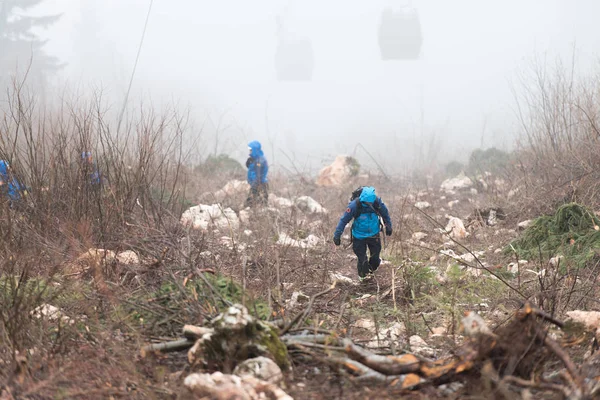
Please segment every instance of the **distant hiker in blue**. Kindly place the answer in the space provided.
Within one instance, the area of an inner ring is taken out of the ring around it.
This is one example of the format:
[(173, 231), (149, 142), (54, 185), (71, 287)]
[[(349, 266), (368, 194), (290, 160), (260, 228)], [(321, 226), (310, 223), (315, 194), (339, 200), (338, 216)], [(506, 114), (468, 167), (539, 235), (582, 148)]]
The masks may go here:
[(250, 185), (250, 189), (248, 197), (246, 201), (246, 206), (249, 207), (260, 204), (262, 205), (266, 205), (268, 201), (268, 181), (267, 177), (268, 171), (268, 163), (261, 148), (260, 142), (256, 141), (252, 141), (248, 144), (249, 148), (249, 157), (246, 162), (246, 167), (248, 168), (247, 177), (247, 181)]
[(10, 201), (11, 205), (17, 202), (27, 195), (27, 190), (26, 186), (21, 183), (14, 175), (12, 169), (7, 161), (3, 160), (0, 160), (0, 193), (2, 197), (6, 196)]
[(99, 187), (102, 182), (102, 177), (99, 170), (97, 165), (93, 160), (91, 152), (87, 151), (81, 152), (81, 173), (83, 177), (85, 182), (93, 187)]
[[(372, 276), (372, 274), (379, 266), (381, 261), (380, 254), (382, 248), (380, 234), (382, 228), (379, 217), (382, 217), (385, 227), (385, 234), (389, 237), (392, 233), (392, 224), (387, 207), (380, 198), (376, 196), (374, 187), (363, 187), (358, 189), (354, 192), (351, 200), (345, 212), (341, 218), (336, 228), (333, 239), (335, 245), (339, 246), (341, 242), (341, 237), (346, 226), (354, 218), (351, 231), (353, 242), (353, 250), (358, 258), (357, 267), (359, 277), (361, 281), (368, 276)], [(367, 248), (370, 253), (370, 257), (367, 257)]]

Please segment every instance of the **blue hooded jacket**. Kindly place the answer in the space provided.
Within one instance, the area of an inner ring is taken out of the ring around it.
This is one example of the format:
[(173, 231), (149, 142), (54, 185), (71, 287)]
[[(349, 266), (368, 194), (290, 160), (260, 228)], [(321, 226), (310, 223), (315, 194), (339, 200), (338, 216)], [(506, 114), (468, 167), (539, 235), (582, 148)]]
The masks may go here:
[(21, 192), (27, 188), (23, 185), (14, 177), (10, 178), (8, 170), (9, 166), (8, 162), (4, 160), (0, 160), (0, 181), (3, 185), (0, 185), (0, 191), (5, 192), (8, 196), (11, 201), (16, 201), (21, 199)]
[(251, 141), (248, 145), (250, 149), (250, 156), (246, 163), (248, 169), (247, 176), (247, 181), (253, 188), (259, 184), (264, 184), (268, 182), (267, 176), (268, 172), (268, 163), (261, 148), (260, 142), (256, 141)]
[(94, 186), (102, 184), (102, 177), (98, 168), (98, 167), (94, 161), (89, 166), (85, 166), (88, 158), (91, 158), (91, 152), (86, 151), (81, 153), (81, 159), (85, 167), (84, 167), (89, 179), (90, 184)]
[(352, 226), (352, 234), (354, 238), (359, 240), (368, 238), (379, 234), (380, 230), (379, 215), (381, 216), (386, 227), (391, 228), (392, 224), (388, 209), (381, 199), (376, 196), (374, 187), (364, 187), (360, 197), (350, 202), (347, 209), (340, 219), (335, 231), (334, 236), (340, 238), (346, 226), (353, 218), (355, 220)]

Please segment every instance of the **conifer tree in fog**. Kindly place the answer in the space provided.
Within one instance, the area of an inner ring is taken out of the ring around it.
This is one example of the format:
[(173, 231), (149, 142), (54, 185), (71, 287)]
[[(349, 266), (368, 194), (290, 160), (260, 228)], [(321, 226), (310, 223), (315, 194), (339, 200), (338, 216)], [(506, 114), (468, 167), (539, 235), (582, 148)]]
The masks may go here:
[(30, 16), (31, 10), (45, 0), (0, 0), (0, 83), (2, 88), (0, 92), (5, 92), (4, 88), (10, 83), (11, 77), (17, 74), (20, 78), (28, 71), (28, 80), (37, 85), (43, 85), (50, 74), (54, 72), (60, 67), (58, 59), (46, 53), (44, 46), (47, 41), (40, 39), (35, 30), (44, 29), (56, 22), (61, 15), (39, 16)]

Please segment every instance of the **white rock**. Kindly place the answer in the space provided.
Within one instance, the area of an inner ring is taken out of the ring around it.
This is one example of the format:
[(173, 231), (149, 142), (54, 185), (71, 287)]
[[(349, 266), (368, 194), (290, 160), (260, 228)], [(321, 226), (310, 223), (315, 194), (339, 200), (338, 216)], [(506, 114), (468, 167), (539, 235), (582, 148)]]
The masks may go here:
[(327, 210), (323, 207), (316, 201), (312, 198), (308, 196), (302, 196), (297, 198), (296, 198), (294, 202), (297, 208), (304, 212), (310, 213), (325, 214), (327, 213)]
[(239, 218), (242, 224), (248, 224), (250, 221), (250, 209), (248, 208), (239, 211)]
[(521, 222), (520, 221), (517, 225), (517, 228), (520, 230), (524, 230), (528, 228), (534, 222), (531, 220), (526, 220)]
[(352, 279), (348, 277), (335, 272), (330, 272), (330, 279), (334, 282), (338, 281), (337, 282), (345, 284), (354, 285), (356, 284)]
[(245, 236), (249, 236), (248, 237), (252, 235), (253, 232), (251, 230), (245, 229), (247, 230), (243, 230), (245, 231), (243, 232)]
[(459, 256), (461, 260), (462, 260), (467, 263), (472, 263), (475, 261), (475, 257), (473, 254), (469, 253), (466, 253)]
[(470, 189), (470, 194), (473, 195), (477, 195), (478, 193), (477, 189), (473, 188)]
[(429, 202), (425, 201), (419, 201), (421, 202), (417, 202), (413, 205), (418, 209), (423, 210), (428, 209), (432, 206), (431, 205)]
[(590, 330), (595, 331), (600, 328), (600, 311), (588, 311), (574, 310), (566, 312), (566, 315), (575, 322), (581, 323), (586, 326)]
[(91, 248), (86, 252), (78, 257), (77, 262), (100, 262), (108, 264), (112, 262), (116, 257), (115, 251), (102, 249)]
[(234, 211), (230, 208), (223, 208), (218, 204), (208, 205), (200, 204), (200, 205), (192, 207), (185, 211), (181, 217), (181, 224), (187, 227), (191, 227), (193, 229), (206, 231), (210, 228), (214, 228), (224, 230), (228, 229), (237, 230), (240, 224), (240, 220)]
[(456, 217), (450, 217), (448, 222), (445, 228), (446, 233), (450, 234), (450, 237), (456, 240), (461, 240), (467, 238), (467, 232), (465, 228), (464, 224), (462, 220)]
[(483, 334), (487, 335), (491, 335), (492, 333), (486, 323), (480, 315), (472, 311), (468, 311), (462, 319), (462, 327), (466, 335), (473, 337)]
[(299, 291), (294, 291), (296, 292), (293, 292), (291, 297), (289, 301), (288, 299), (287, 305), (290, 309), (298, 305), (306, 304), (310, 299), (310, 297)]
[(293, 201), (287, 198), (279, 197), (272, 193), (270, 193), (268, 197), (268, 202), (271, 207), (280, 208), (290, 208), (294, 205)]
[(381, 329), (377, 333), (374, 324), (370, 330), (373, 331), (374, 335), (369, 341), (365, 343), (365, 346), (369, 348), (390, 347), (393, 342), (396, 347), (400, 347), (398, 342), (402, 341), (406, 333), (406, 329), (403, 323), (397, 322), (390, 326), (390, 327)]
[(520, 188), (517, 188), (510, 190), (507, 195), (507, 199), (511, 199), (512, 198), (520, 192)]
[(316, 183), (319, 186), (323, 186), (327, 187), (334, 186), (339, 186), (347, 182), (353, 173), (351, 158), (343, 155), (337, 156), (332, 164), (322, 169), (319, 174)]
[(414, 335), (409, 338), (409, 342), (410, 348), (412, 352), (422, 356), (430, 358), (435, 356), (435, 350), (431, 348), (419, 335)]
[(48, 304), (42, 304), (30, 312), (31, 315), (39, 319), (44, 318), (51, 322), (55, 322), (59, 320), (64, 323), (71, 325), (76, 321), (67, 316), (58, 308), (52, 305)]
[(294, 239), (284, 233), (280, 233), (277, 242), (277, 244), (285, 246), (296, 247), (305, 249), (308, 248), (312, 248), (316, 247), (319, 243), (320, 239), (314, 235), (309, 235), (304, 239)]
[(278, 365), (272, 360), (266, 357), (261, 356), (243, 361), (243, 362), (237, 365), (233, 372), (236, 375), (242, 377), (251, 376), (264, 381), (276, 384), (280, 382), (283, 378), (282, 372)]
[(525, 266), (529, 262), (526, 260), (518, 260), (518, 264), (514, 262), (509, 263), (507, 267), (507, 270), (512, 273), (515, 274), (517, 274), (518, 273), (520, 268)]
[(311, 231), (316, 231), (322, 228), (323, 226), (323, 220), (319, 219), (319, 220), (314, 221), (309, 224), (308, 227)]
[(240, 377), (236, 375), (227, 375), (220, 372), (215, 372), (211, 374), (205, 373), (206, 374), (195, 373), (187, 376), (184, 380), (184, 385), (196, 398), (225, 399), (254, 400), (270, 399), (275, 400), (294, 400), (288, 395), (275, 385), (271, 383), (257, 379), (253, 376), (247, 375)]
[(375, 328), (375, 323), (370, 319), (363, 318), (358, 320), (353, 324), (355, 327), (370, 330), (374, 330)]
[(233, 239), (233, 238), (226, 236), (222, 236), (219, 240), (220, 244), (226, 247), (230, 250), (232, 250), (235, 248), (239, 251), (243, 252), (246, 248), (247, 247), (246, 243), (236, 243)]
[(123, 264), (130, 265), (135, 265), (140, 263), (139, 257), (138, 256), (134, 251), (130, 250), (126, 250), (117, 254), (116, 257), (119, 262)]
[(236, 180), (230, 180), (224, 187), (213, 194), (212, 201), (221, 202), (227, 198), (235, 196), (244, 193), (249, 192), (250, 186), (246, 181)]
[(564, 256), (560, 255), (558, 256), (552, 257), (549, 261), (549, 265), (553, 267), (555, 267), (559, 266), (564, 258)]
[(428, 234), (421, 232), (416, 232), (412, 234), (411, 239), (415, 241), (420, 241), (424, 239), (428, 236)]
[(462, 173), (457, 176), (453, 178), (445, 180), (441, 185), (440, 189), (447, 192), (457, 190), (468, 189), (472, 187), (473, 183), (470, 178), (467, 177)]
[(449, 202), (448, 201), (447, 205), (449, 208), (453, 208), (456, 205), (460, 203), (460, 200), (453, 200)]

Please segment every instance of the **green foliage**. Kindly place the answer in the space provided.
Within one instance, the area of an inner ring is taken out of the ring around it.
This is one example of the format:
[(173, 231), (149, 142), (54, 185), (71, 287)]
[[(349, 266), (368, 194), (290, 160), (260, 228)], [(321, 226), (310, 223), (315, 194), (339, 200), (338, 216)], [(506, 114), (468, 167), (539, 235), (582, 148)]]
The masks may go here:
[[(0, 81), (9, 77), (14, 71), (15, 65), (27, 66), (30, 60), (33, 60), (29, 73), (41, 79), (43, 74), (58, 69), (58, 60), (46, 54), (43, 49), (44, 41), (39, 38), (35, 31), (52, 25), (59, 19), (60, 15), (34, 17), (25, 12), (43, 2), (43, 0), (5, 0), (0, 3), (0, 50)], [(24, 71), (17, 71), (24, 74)]]
[(519, 257), (531, 260), (541, 257), (546, 260), (557, 255), (563, 255), (567, 264), (577, 267), (583, 267), (594, 257), (600, 249), (600, 231), (596, 230), (600, 224), (600, 220), (588, 209), (576, 203), (571, 203), (559, 207), (554, 215), (538, 217), (525, 231), (521, 236), (513, 241), (505, 250), (506, 255), (515, 251)]
[[(173, 318), (169, 318), (169, 312), (177, 314), (179, 319), (186, 321), (193, 321), (198, 319), (199, 315), (214, 314), (225, 311), (228, 306), (227, 301), (231, 303), (242, 303), (243, 290), (241, 286), (230, 278), (220, 275), (212, 275), (206, 274), (205, 277), (209, 285), (201, 278), (195, 278), (187, 281), (185, 286), (169, 281), (164, 283), (156, 290), (139, 297), (132, 301), (133, 305), (128, 311), (134, 320), (143, 321), (144, 325), (148, 326), (152, 329), (162, 326), (171, 329), (169, 325)], [(250, 314), (262, 320), (270, 318), (270, 310), (268, 304), (261, 299), (251, 299), (249, 293), (245, 293), (245, 302)], [(174, 332), (178, 331), (180, 326), (172, 326)], [(134, 305), (141, 304), (140, 308)], [(150, 309), (147, 305), (151, 305)]]
[(357, 159), (353, 157), (349, 156), (348, 156), (346, 160), (347, 160), (347, 165), (349, 166), (350, 170), (350, 175), (352, 176), (356, 176), (359, 174), (361, 166)]
[(174, 193), (169, 190), (156, 187), (152, 186), (149, 191), (152, 201), (160, 203), (163, 207), (167, 207), (177, 205), (177, 209), (185, 210), (196, 205), (195, 203), (184, 196), (180, 193)]
[(422, 295), (422, 292), (426, 292), (430, 290), (432, 286), (438, 285), (435, 279), (436, 273), (432, 268), (426, 267), (420, 262), (413, 261), (406, 261), (401, 269), (402, 279), (404, 283), (405, 298), (412, 302)]
[(506, 152), (493, 147), (485, 150), (477, 149), (472, 152), (469, 159), (467, 170), (469, 174), (476, 174), (485, 172), (498, 173), (503, 171), (508, 165), (511, 156)]
[(461, 172), (465, 170), (465, 166), (463, 163), (456, 161), (451, 161), (445, 165), (444, 169), (445, 175), (453, 177), (459, 175)]
[(200, 165), (195, 168), (198, 172), (213, 174), (217, 173), (236, 174), (241, 173), (245, 170), (240, 163), (226, 154), (220, 154), (216, 156), (211, 155)]

